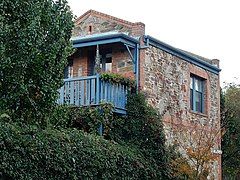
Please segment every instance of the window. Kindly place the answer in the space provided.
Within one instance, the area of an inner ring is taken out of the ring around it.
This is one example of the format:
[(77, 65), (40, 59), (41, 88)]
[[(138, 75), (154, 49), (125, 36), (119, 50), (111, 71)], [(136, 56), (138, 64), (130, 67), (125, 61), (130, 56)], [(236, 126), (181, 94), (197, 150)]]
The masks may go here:
[(105, 68), (103, 70), (106, 72), (112, 72), (112, 58), (106, 58), (105, 64)]
[(102, 71), (107, 72), (112, 72), (112, 54), (106, 54), (106, 56), (101, 58), (101, 60), (100, 64), (101, 62), (100, 66), (102, 70)]
[(202, 113), (204, 112), (204, 88), (205, 80), (197, 76), (193, 76), (192, 74), (191, 78), (190, 89), (190, 102), (191, 110)]
[(92, 26), (90, 26), (92, 25), (88, 26), (88, 34), (92, 34)]

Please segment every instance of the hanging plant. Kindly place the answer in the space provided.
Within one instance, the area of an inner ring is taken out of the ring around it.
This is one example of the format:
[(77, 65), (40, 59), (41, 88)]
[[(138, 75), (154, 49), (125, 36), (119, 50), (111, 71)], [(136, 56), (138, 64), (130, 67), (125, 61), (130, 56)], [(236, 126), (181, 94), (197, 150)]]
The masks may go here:
[(102, 73), (100, 76), (101, 80), (102, 80), (112, 83), (119, 83), (131, 88), (134, 89), (136, 88), (136, 84), (135, 80), (133, 80), (129, 78), (123, 76), (119, 74), (109, 73)]

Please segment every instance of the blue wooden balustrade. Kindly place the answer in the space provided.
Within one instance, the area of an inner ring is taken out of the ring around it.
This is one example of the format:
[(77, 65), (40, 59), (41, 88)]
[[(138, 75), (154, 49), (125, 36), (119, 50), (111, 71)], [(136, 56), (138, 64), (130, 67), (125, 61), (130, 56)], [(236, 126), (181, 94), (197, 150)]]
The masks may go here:
[(126, 110), (125, 108), (128, 89), (128, 87), (119, 83), (111, 83), (100, 79), (99, 75), (96, 75), (92, 76), (74, 78), (64, 79), (64, 85), (59, 89), (60, 96), (58, 100), (58, 104), (66, 104), (78, 106), (96, 106), (100, 104), (101, 102), (112, 103), (114, 106), (114, 111), (118, 113), (125, 114), (126, 114)]

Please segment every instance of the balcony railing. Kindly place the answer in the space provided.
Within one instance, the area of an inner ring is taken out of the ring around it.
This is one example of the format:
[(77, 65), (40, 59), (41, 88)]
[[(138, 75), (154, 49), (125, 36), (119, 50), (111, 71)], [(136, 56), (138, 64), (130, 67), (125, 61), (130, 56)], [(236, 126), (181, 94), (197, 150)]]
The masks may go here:
[(102, 102), (111, 103), (115, 106), (114, 107), (115, 112), (123, 114), (127, 114), (125, 108), (128, 90), (128, 87), (119, 83), (112, 83), (102, 80), (101, 79), (99, 75), (94, 75), (96, 76), (92, 76), (73, 78), (66, 79), (65, 78), (63, 87), (60, 88), (59, 93), (60, 91), (60, 96), (58, 100), (59, 105), (60, 104), (65, 104), (79, 106), (96, 106), (100, 104)]

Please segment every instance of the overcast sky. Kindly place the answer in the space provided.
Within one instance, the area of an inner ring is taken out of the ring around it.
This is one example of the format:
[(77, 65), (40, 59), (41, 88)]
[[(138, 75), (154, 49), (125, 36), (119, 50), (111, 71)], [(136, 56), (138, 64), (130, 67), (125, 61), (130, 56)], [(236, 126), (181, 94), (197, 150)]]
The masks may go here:
[(96, 10), (120, 18), (133, 22), (143, 22), (146, 27), (146, 34), (154, 37), (177, 48), (183, 49), (210, 59), (220, 59), (221, 77), (221, 83), (225, 82), (235, 82), (240, 83), (240, 0), (68, 0), (69, 4), (73, 12), (78, 17), (90, 9)]

